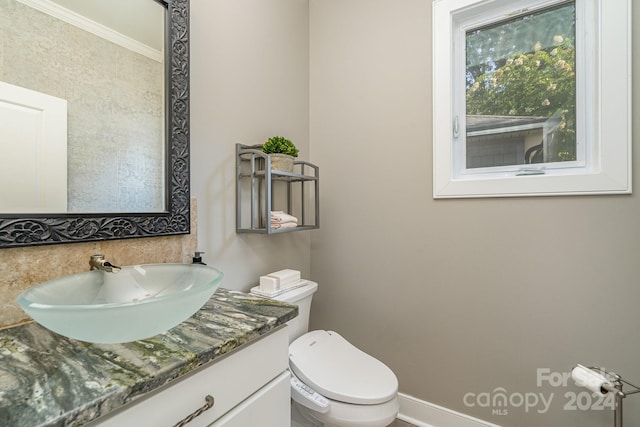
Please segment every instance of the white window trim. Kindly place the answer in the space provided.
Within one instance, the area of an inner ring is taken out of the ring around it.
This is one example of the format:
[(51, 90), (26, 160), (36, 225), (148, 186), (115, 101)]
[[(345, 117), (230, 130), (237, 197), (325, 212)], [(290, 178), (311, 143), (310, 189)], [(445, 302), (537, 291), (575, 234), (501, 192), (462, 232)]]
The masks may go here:
[[(454, 153), (456, 148), (453, 136), (454, 112), (454, 62), (453, 17), (474, 9), (481, 11), (489, 6), (509, 5), (514, 10), (522, 9), (531, 0), (433, 0), (433, 159), (434, 165), (433, 198), (533, 196), (631, 193), (631, 102), (631, 0), (577, 0), (592, 3), (597, 16), (595, 23), (596, 40), (593, 95), (591, 118), (587, 120), (591, 127), (587, 132), (592, 139), (587, 157), (592, 156), (589, 166), (582, 168), (550, 168), (542, 175), (516, 176), (514, 171), (501, 171), (497, 173), (456, 175)], [(589, 114), (584, 110), (578, 109), (577, 114)], [(549, 3), (549, 0), (540, 0), (539, 4)], [(463, 125), (460, 129), (460, 134), (466, 133)]]

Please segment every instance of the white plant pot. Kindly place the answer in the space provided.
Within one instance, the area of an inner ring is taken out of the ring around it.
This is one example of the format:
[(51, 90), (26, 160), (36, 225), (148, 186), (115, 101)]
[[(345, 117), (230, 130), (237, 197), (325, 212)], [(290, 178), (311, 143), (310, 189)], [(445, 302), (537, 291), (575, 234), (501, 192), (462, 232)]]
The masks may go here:
[(274, 153), (269, 155), (271, 159), (271, 170), (277, 170), (287, 172), (293, 172), (294, 157), (289, 155), (277, 153)]

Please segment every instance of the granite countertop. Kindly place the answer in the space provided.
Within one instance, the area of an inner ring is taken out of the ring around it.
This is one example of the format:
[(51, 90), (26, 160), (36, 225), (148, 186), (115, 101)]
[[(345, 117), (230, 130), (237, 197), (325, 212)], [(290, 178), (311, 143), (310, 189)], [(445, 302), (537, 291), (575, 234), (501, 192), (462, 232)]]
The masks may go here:
[(66, 338), (49, 331), (34, 322), (0, 331), (0, 426), (22, 427), (53, 426), (78, 426), (102, 416), (220, 356), (256, 339), (297, 316), (298, 311), (296, 306), (220, 288), (198, 313), (173, 329), (149, 339), (123, 344), (91, 344)]

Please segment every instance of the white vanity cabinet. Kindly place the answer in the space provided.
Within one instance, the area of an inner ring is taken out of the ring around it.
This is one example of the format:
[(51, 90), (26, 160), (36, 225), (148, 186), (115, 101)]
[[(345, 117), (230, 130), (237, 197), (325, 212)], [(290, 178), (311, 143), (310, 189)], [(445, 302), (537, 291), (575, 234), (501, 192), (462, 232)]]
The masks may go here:
[[(290, 376), (289, 371), (286, 371), (243, 402), (209, 427), (237, 427), (260, 426), (279, 427), (290, 426)], [(283, 412), (282, 408), (287, 408)]]
[(288, 332), (285, 326), (237, 349), (230, 354), (201, 367), (181, 378), (164, 386), (159, 390), (93, 422), (91, 426), (108, 427), (120, 427), (124, 426), (151, 427), (174, 426), (198, 409), (206, 405), (205, 396), (211, 396), (214, 400), (213, 406), (188, 422), (184, 427), (244, 427), (251, 426), (272, 427), (290, 427), (290, 391), (288, 365)]

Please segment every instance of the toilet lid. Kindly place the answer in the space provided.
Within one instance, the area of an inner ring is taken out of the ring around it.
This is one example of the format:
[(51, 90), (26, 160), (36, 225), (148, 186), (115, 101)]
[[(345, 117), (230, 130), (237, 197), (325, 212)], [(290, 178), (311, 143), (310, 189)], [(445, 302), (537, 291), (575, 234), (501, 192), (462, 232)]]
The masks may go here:
[(378, 404), (391, 400), (397, 393), (398, 383), (395, 375), (386, 365), (352, 345), (336, 332), (331, 331), (317, 330), (305, 334), (289, 345), (289, 357), (290, 367), (298, 378), (319, 393), (330, 399), (353, 404)]

